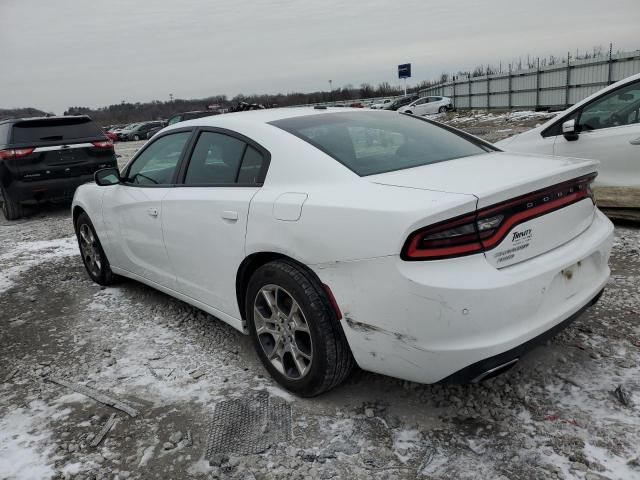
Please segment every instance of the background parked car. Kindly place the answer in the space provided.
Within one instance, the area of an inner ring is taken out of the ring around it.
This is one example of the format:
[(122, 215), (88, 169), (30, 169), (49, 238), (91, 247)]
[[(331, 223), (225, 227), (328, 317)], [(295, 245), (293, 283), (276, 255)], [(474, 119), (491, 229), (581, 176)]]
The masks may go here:
[(448, 97), (430, 96), (420, 98), (403, 107), (402, 107), (397, 110), (402, 113), (408, 113), (416, 115), (423, 115), (439, 113), (444, 113), (453, 108), (452, 100)]
[(372, 109), (383, 109), (387, 106), (394, 102), (393, 101), (392, 99), (385, 99), (374, 103), (369, 107)]
[(137, 123), (132, 123), (120, 128), (115, 130), (114, 133), (118, 136), (118, 140), (125, 141), (128, 139), (128, 135), (132, 130), (138, 126), (140, 122), (135, 122)]
[(136, 141), (148, 138), (148, 132), (153, 129), (160, 129), (164, 127), (164, 123), (160, 121), (152, 121), (148, 122), (143, 122), (138, 124), (134, 127), (128, 130), (123, 136), (124, 137), (126, 135), (126, 140), (131, 140)]
[(78, 186), (92, 180), (94, 172), (100, 169), (117, 166), (112, 142), (106, 138), (101, 129), (87, 116), (66, 116), (4, 120), (0, 122), (0, 199), (5, 218), (11, 221), (24, 216), (23, 205), (46, 200), (71, 198)]
[(108, 130), (103, 130), (104, 135), (110, 140), (115, 143), (118, 139), (116, 134), (111, 131), (107, 129)]
[(160, 125), (154, 127), (148, 130), (146, 134), (146, 138), (149, 139), (152, 137), (166, 126), (166, 122), (162, 121)]
[(496, 143), (499, 147), (511, 151), (596, 159), (601, 161), (595, 186), (599, 206), (604, 207), (612, 217), (640, 220), (640, 132), (640, 73), (613, 84), (583, 100), (537, 128)]
[(409, 104), (420, 97), (416, 94), (412, 94), (395, 100), (390, 104), (383, 109), (395, 111), (404, 106)]
[(191, 111), (189, 112), (185, 112), (173, 115), (167, 122), (167, 125), (171, 125), (182, 121), (215, 115), (217, 115), (221, 112), (213, 111)]

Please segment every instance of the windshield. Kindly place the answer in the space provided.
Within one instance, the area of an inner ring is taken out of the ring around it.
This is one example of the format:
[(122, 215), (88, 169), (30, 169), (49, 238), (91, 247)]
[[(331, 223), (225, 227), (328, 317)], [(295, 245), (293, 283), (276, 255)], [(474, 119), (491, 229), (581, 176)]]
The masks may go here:
[(395, 113), (370, 111), (372, 112), (339, 112), (296, 117), (272, 122), (270, 123), (308, 142), (329, 155), (361, 176), (371, 175), (420, 166), (483, 153), (494, 150), (479, 141), (473, 142), (452, 131), (415, 117)]

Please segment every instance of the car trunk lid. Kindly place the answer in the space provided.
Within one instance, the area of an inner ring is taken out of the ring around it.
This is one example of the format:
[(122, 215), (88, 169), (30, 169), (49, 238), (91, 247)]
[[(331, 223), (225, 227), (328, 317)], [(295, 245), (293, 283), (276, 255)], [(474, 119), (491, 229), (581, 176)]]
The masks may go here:
[(592, 223), (595, 209), (588, 186), (597, 167), (597, 161), (496, 152), (457, 159), (439, 163), (366, 177), (370, 181), (375, 183), (455, 193), (473, 194), (477, 199), (476, 218), (481, 242), (488, 261), (499, 269), (536, 256), (564, 244), (582, 233)]

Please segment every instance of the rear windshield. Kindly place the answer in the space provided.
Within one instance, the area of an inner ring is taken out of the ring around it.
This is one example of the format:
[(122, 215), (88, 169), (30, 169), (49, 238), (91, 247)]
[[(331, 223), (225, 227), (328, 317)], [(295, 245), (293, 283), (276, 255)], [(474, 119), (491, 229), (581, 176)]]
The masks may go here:
[(360, 176), (366, 176), (425, 165), (484, 153), (493, 149), (479, 142), (475, 143), (458, 134), (426, 121), (411, 116), (394, 113), (370, 111), (372, 112), (338, 112), (297, 117), (275, 121), (271, 124), (297, 136), (328, 154)]
[(63, 140), (62, 141), (104, 136), (102, 132), (99, 128), (91, 119), (85, 118), (54, 118), (50, 119), (27, 120), (14, 124), (13, 128), (12, 143), (19, 143), (55, 141)]

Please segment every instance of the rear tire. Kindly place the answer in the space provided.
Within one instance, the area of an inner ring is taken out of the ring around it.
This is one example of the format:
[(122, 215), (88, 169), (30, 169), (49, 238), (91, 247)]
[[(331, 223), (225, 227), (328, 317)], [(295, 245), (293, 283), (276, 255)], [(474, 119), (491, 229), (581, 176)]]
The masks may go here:
[(406, 111), (402, 113), (411, 114), (414, 112), (410, 111)]
[(4, 215), (7, 220), (15, 220), (19, 219), (24, 216), (24, 210), (22, 204), (11, 199), (8, 194), (4, 187), (0, 187), (0, 200), (2, 203), (2, 210)]
[(306, 397), (312, 397), (332, 389), (344, 381), (353, 369), (354, 360), (341, 326), (321, 284), (310, 272), (300, 265), (288, 260), (276, 260), (266, 264), (256, 270), (249, 281), (245, 297), (246, 315), (249, 331), (260, 360), (271, 375), (280, 385), (294, 393)]
[(114, 276), (107, 258), (89, 216), (84, 212), (79, 215), (76, 224), (76, 234), (83, 262), (88, 274), (93, 281), (104, 286), (108, 286), (114, 282)]
[(134, 141), (139, 141), (140, 139), (139, 135), (134, 135)]

